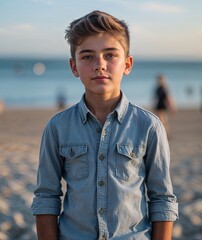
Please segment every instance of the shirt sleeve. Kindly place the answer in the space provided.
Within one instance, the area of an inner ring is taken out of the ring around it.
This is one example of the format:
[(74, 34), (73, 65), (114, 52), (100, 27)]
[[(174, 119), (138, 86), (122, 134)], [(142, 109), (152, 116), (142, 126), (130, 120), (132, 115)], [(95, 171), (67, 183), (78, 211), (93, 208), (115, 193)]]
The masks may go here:
[(146, 180), (148, 197), (149, 199), (148, 203), (149, 213), (149, 217), (151, 222), (160, 221), (175, 221), (178, 217), (178, 205), (176, 197), (173, 193), (173, 189), (170, 174), (170, 152), (166, 134), (163, 125), (157, 120), (155, 127), (152, 128), (149, 139), (145, 162), (146, 162), (147, 179)]
[(31, 207), (33, 215), (48, 214), (59, 215), (61, 210), (61, 200), (60, 198), (63, 194), (61, 188), (61, 183), (63, 164), (63, 159), (59, 154), (59, 150), (57, 136), (53, 123), (49, 122), (46, 127), (43, 133), (41, 144), (39, 162), (37, 178), (37, 186), (35, 192), (34, 191), (35, 196), (33, 200), (32, 207)]

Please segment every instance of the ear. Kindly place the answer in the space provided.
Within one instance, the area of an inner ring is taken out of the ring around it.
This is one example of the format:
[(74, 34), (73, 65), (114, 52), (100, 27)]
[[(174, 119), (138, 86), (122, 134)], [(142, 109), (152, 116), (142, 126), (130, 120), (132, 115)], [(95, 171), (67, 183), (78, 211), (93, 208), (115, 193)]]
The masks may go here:
[(76, 62), (72, 57), (69, 61), (70, 66), (73, 74), (74, 74), (75, 77), (79, 77), (79, 73), (78, 73), (76, 65)]
[(129, 74), (132, 69), (133, 63), (133, 57), (132, 56), (128, 56), (126, 59), (125, 67), (124, 74), (127, 75)]

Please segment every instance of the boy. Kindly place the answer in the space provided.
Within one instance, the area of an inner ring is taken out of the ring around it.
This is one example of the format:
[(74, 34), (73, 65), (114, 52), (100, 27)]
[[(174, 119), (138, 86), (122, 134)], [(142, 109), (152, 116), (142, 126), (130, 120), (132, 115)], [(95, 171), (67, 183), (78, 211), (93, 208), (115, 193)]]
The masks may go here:
[[(130, 240), (135, 239), (170, 240), (172, 233), (172, 223), (177, 217), (177, 207), (176, 198), (173, 194), (169, 171), (169, 149), (165, 132), (158, 118), (149, 112), (130, 103), (120, 88), (123, 74), (128, 75), (132, 68), (133, 59), (129, 54), (129, 33), (127, 25), (123, 22), (104, 12), (94, 11), (83, 17), (72, 22), (66, 33), (66, 38), (70, 45), (72, 58), (70, 60), (70, 66), (75, 77), (79, 77), (85, 88), (85, 93), (79, 103), (52, 118), (44, 130), (41, 146), (38, 174), (38, 183), (32, 207), (33, 214), (36, 215), (37, 232), (39, 240), (94, 240), (98, 239), (103, 240), (109, 239)], [(67, 184), (67, 189), (64, 200), (64, 210), (60, 214), (61, 206), (60, 198), (62, 194), (60, 181), (63, 176)]]

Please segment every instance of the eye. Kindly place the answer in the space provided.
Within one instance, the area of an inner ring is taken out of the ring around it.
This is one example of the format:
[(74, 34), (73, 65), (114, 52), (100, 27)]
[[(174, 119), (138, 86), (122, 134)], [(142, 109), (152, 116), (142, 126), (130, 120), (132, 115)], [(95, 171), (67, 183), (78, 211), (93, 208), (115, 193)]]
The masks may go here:
[(111, 53), (106, 53), (105, 55), (105, 59), (110, 60), (112, 60), (117, 57), (117, 54), (115, 53), (113, 53), (109, 52)]
[(88, 61), (93, 59), (93, 56), (91, 55), (85, 55), (81, 57), (82, 59), (83, 60), (87, 60)]

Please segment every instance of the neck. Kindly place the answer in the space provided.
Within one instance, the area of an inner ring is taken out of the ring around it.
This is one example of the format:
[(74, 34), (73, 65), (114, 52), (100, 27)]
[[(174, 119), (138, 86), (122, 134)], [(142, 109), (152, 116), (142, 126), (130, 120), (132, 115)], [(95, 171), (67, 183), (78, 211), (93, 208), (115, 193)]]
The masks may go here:
[(97, 96), (92, 98), (88, 97), (88, 95), (85, 95), (85, 100), (86, 104), (89, 109), (96, 117), (103, 126), (105, 122), (107, 117), (110, 113), (114, 111), (114, 110), (117, 106), (120, 100), (121, 96), (121, 94), (118, 94), (120, 95), (111, 98), (111, 97), (109, 98)]

